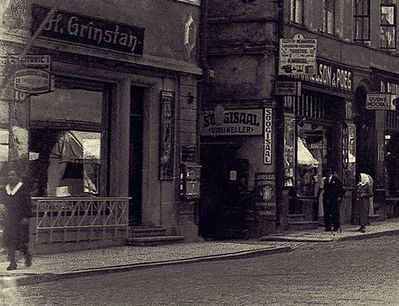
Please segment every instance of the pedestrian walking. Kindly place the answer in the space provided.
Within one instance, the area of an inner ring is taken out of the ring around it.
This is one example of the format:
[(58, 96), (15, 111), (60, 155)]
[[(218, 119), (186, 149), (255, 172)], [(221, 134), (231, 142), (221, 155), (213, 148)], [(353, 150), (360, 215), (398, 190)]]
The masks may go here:
[(19, 250), (23, 253), (25, 260), (25, 264), (27, 267), (31, 266), (32, 260), (28, 245), (29, 243), (29, 219), (32, 215), (31, 206), (31, 202), (27, 186), (22, 181), (18, 173), (15, 169), (10, 169), (8, 172), (8, 181), (5, 187), (1, 188), (0, 195), (0, 203), (5, 206), (5, 217), (3, 231), (3, 247), (7, 248), (8, 258), (10, 264), (6, 270), (15, 270), (17, 267), (15, 256), (16, 251)]
[(344, 192), (342, 184), (340, 180), (336, 171), (332, 168), (327, 170), (325, 180), (324, 178), (323, 199), (324, 221), (325, 231), (337, 231), (340, 227), (340, 206)]
[(368, 174), (363, 173), (359, 173), (357, 176), (356, 200), (356, 206), (358, 210), (360, 228), (357, 230), (361, 232), (366, 232), (366, 224), (368, 224), (369, 211), (370, 205), (370, 200), (373, 196), (372, 179)]

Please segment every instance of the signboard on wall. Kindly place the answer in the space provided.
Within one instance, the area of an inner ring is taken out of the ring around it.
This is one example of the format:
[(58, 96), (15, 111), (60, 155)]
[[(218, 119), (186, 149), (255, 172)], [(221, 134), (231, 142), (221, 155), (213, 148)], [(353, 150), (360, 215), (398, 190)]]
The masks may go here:
[(272, 142), (273, 144), (272, 137), (273, 117), (273, 109), (271, 108), (265, 108), (264, 111), (264, 164), (268, 165), (272, 164), (272, 148), (273, 150)]
[(169, 180), (173, 179), (174, 165), (174, 99), (175, 95), (174, 92), (165, 91), (161, 91), (160, 128), (160, 180)]
[(53, 80), (51, 76), (51, 55), (33, 54), (27, 55), (21, 58), (18, 54), (10, 54), (0, 60), (1, 64), (5, 65), (3, 71), (6, 71), (7, 77), (12, 81), (12, 85), (8, 83), (5, 87), (9, 86), (11, 90), (11, 94), (16, 101), (23, 101), (31, 94), (40, 94), (47, 93), (53, 90)]
[(348, 68), (344, 66), (331, 63), (321, 60), (317, 60), (316, 71), (315, 75), (311, 76), (301, 75), (292, 77), (298, 78), (306, 82), (313, 84), (319, 85), (326, 88), (331, 89), (337, 90), (345, 92), (352, 92), (353, 76), (352, 71)]
[[(104, 49), (126, 53), (132, 55), (142, 55), (144, 43), (144, 28), (124, 24), (84, 15), (59, 10), (58, 9), (49, 22), (45, 26), (39, 35), (48, 39)], [(48, 14), (50, 8), (33, 4), (32, 11), (32, 35), (37, 30)]]
[(230, 136), (253, 135), (263, 135), (263, 109), (232, 109), (230, 110), (223, 110), (221, 116), (223, 120), (216, 120), (219, 116), (217, 111), (206, 111), (201, 113), (201, 136)]
[(275, 95), (280, 96), (301, 96), (301, 82), (297, 81), (277, 81), (275, 84)]
[(395, 96), (392, 95), (387, 93), (369, 93), (371, 94), (367, 94), (366, 103), (366, 109), (371, 110), (393, 110), (395, 109), (393, 103), (392, 105), (392, 101)]
[(316, 75), (316, 57), (317, 39), (305, 39), (301, 34), (297, 34), (292, 38), (280, 38), (279, 59), (279, 67), (278, 74), (281, 75), (293, 76), (302, 75)]
[(254, 185), (255, 193), (255, 213), (258, 218), (261, 217), (261, 218), (275, 220), (276, 218), (276, 192), (275, 188), (276, 184), (275, 179), (275, 175), (272, 173), (255, 173), (255, 187)]
[(295, 118), (293, 114), (284, 114), (284, 187), (294, 187), (295, 161), (295, 148), (296, 150), (295, 143), (296, 143), (295, 138)]

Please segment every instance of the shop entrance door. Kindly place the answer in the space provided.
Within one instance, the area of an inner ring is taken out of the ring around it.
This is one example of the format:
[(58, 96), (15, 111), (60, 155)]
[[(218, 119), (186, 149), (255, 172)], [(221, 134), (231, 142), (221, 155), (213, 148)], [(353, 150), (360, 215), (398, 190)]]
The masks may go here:
[(249, 171), (248, 160), (244, 159), (235, 159), (234, 156), (235, 149), (233, 147), (209, 146), (202, 153), (202, 170), (201, 181), (202, 191), (200, 203), (200, 216), (199, 227), (200, 235), (205, 238), (223, 239), (228, 238), (244, 238), (246, 229), (245, 218), (245, 209), (249, 206), (248, 185), (248, 173)]
[(141, 225), (142, 207), (142, 178), (143, 156), (143, 106), (144, 88), (140, 87), (132, 86), (131, 91), (130, 123), (130, 133), (129, 156), (129, 197), (131, 197), (129, 204), (129, 225)]

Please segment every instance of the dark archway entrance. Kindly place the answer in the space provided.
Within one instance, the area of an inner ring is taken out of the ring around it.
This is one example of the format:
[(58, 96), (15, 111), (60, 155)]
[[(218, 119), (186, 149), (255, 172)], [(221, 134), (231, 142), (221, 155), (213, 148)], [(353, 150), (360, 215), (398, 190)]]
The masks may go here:
[(245, 211), (249, 204), (248, 187), (249, 164), (247, 159), (239, 159), (235, 158), (238, 145), (230, 143), (212, 143), (203, 146), (201, 152), (202, 167), (201, 176), (201, 192), (200, 209), (199, 232), (202, 237), (207, 238), (221, 239), (232, 238), (244, 238), (246, 234), (246, 226)]

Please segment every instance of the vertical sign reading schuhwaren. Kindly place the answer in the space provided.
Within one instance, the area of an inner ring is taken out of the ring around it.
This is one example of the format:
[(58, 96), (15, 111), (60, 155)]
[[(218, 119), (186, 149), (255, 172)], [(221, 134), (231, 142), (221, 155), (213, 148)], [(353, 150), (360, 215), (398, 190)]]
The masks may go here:
[(173, 178), (174, 162), (174, 143), (173, 139), (174, 133), (174, 101), (175, 93), (166, 91), (161, 91), (160, 128), (160, 180), (169, 180)]
[(273, 117), (273, 112), (272, 108), (265, 108), (264, 111), (264, 164), (272, 164), (272, 128), (273, 120), (272, 115)]
[[(101, 19), (60, 10), (57, 10), (40, 34), (41, 37), (45, 37), (49, 39), (82, 45), (101, 48), (125, 53), (133, 55), (143, 55), (144, 33), (144, 28), (118, 23)], [(51, 8), (37, 5), (33, 5), (32, 10), (32, 33), (34, 33), (45, 19)]]

